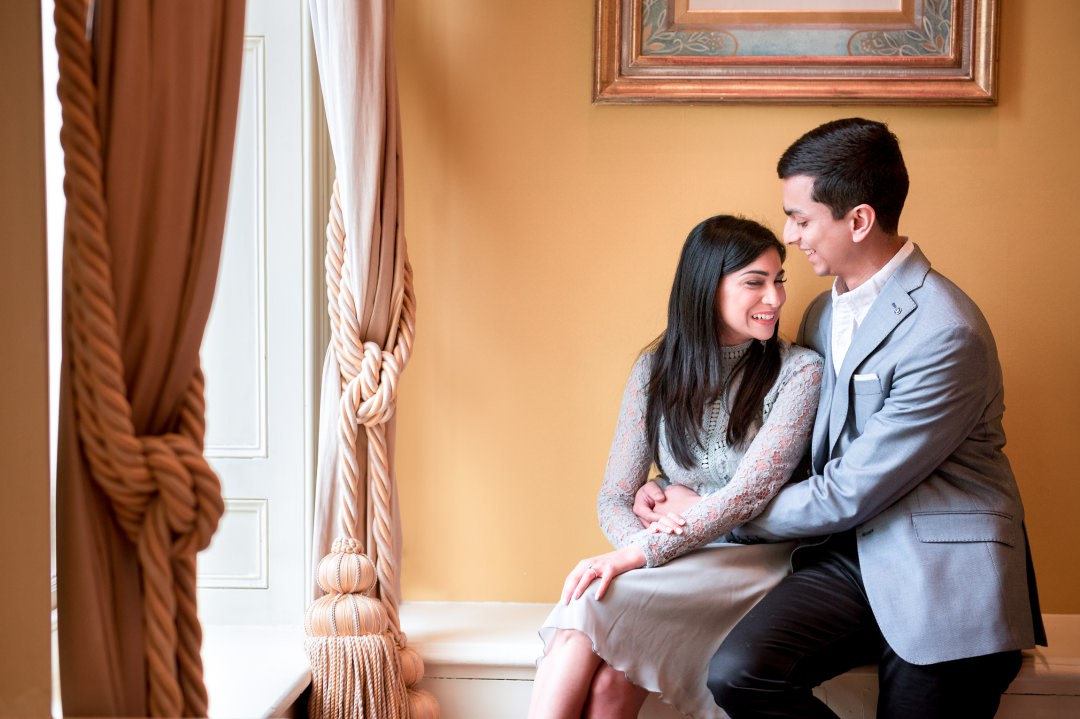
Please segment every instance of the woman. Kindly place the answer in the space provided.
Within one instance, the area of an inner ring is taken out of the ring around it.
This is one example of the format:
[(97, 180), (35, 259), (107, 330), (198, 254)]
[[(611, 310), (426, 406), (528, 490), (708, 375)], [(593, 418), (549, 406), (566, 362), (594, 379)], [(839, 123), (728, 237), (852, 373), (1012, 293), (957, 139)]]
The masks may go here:
[[(616, 550), (580, 561), (565, 580), (561, 599), (541, 630), (546, 649), (537, 671), (529, 717), (635, 717), (649, 691), (660, 692), (664, 700), (694, 718), (724, 717), (706, 688), (707, 663), (729, 629), (787, 573), (791, 544), (753, 545), (724, 544), (720, 539), (732, 528), (755, 516), (794, 472), (804, 455), (818, 400), (822, 363), (820, 356), (777, 339), (779, 312), (786, 298), (782, 265), (786, 248), (763, 225), (722, 214), (704, 221), (690, 232), (682, 251), (670, 296), (666, 331), (639, 357), (628, 380), (598, 504), (601, 527)], [(634, 493), (645, 483), (654, 463), (667, 499), (655, 507), (666, 515), (646, 528), (633, 512)]]

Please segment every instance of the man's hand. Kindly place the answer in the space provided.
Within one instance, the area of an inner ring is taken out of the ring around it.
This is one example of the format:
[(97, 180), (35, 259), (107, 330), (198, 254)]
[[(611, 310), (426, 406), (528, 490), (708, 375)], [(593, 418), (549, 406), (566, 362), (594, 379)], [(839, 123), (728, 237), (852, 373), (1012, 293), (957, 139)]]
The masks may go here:
[(650, 481), (641, 486), (635, 494), (633, 512), (638, 518), (643, 528), (649, 527), (652, 523), (660, 520), (664, 516), (657, 509), (657, 504), (661, 504), (667, 500), (664, 490), (654, 481)]

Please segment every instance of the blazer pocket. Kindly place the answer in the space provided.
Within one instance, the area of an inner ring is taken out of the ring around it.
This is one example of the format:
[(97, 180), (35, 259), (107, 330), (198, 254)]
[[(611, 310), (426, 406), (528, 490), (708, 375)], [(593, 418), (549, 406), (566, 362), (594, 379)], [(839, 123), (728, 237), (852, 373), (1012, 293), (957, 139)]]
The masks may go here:
[(880, 379), (875, 374), (869, 375), (855, 376), (852, 383), (854, 396), (853, 403), (855, 426), (857, 433), (861, 434), (864, 430), (865, 425), (869, 418), (883, 406), (884, 400)]
[(997, 542), (1011, 547), (1018, 544), (1019, 527), (1012, 516), (1004, 513), (989, 511), (919, 512), (911, 515), (916, 535), (921, 542), (932, 543)]

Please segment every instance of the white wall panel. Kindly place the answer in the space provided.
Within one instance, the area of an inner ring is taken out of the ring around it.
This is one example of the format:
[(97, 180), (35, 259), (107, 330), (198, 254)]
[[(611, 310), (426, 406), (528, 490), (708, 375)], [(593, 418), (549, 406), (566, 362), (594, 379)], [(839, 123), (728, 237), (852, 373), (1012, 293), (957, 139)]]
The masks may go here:
[(248, 0), (239, 113), (228, 211), (218, 289), (202, 353), (207, 385), (208, 425), (206, 454), (221, 479), (227, 510), (210, 548), (199, 557), (199, 612), (205, 624), (295, 624), (301, 622), (309, 597), (308, 553), (317, 383), (313, 323), (323, 302), (315, 274), (321, 272), (322, 232), (312, 220), (317, 191), (328, 169), (325, 158), (311, 151), (319, 120), (313, 119), (316, 79), (303, 0)]
[(266, 281), (265, 266), (266, 244), (266, 185), (264, 172), (266, 156), (265, 37), (245, 37), (241, 90), (225, 237), (215, 297), (202, 350), (202, 359), (207, 381), (207, 428), (205, 454), (209, 457), (266, 457)]
[(269, 507), (267, 499), (225, 499), (225, 511), (211, 544), (199, 557), (198, 587), (209, 587), (247, 589), (253, 588), (264, 589), (269, 586), (268, 575), (269, 560), (267, 536)]

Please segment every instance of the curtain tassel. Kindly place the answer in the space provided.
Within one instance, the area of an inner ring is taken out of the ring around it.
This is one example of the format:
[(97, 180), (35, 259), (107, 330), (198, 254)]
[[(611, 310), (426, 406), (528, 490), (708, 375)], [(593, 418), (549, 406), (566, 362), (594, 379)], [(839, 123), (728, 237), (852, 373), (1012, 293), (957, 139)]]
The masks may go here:
[(379, 600), (368, 595), (376, 583), (375, 565), (363, 554), (361, 544), (354, 539), (338, 538), (318, 567), (318, 584), (327, 594), (309, 605), (305, 618), (305, 646), (312, 669), (312, 691), (308, 710), (312, 719), (409, 719), (410, 698), (395, 640), (390, 628), (386, 611)]

